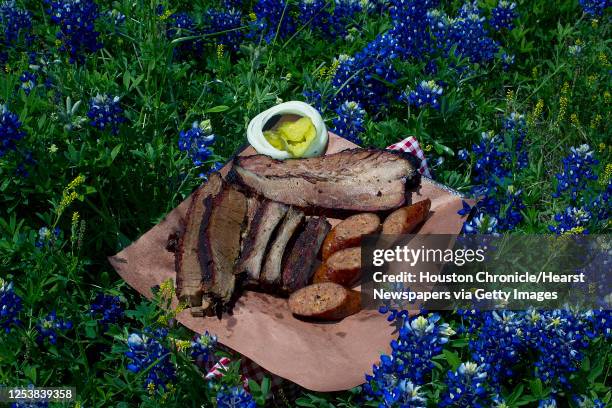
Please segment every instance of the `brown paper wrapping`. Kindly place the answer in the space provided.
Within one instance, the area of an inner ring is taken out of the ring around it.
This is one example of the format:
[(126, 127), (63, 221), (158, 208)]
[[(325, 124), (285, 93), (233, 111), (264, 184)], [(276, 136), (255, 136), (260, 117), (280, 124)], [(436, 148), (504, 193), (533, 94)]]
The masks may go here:
[[(269, 295), (253, 292), (245, 292), (239, 300), (231, 316), (225, 314), (220, 321), (215, 317), (195, 318), (186, 310), (178, 315), (178, 321), (195, 332), (200, 333), (207, 331), (216, 335), (219, 342), (252, 360), (270, 372), (296, 383), (306, 389), (322, 392), (345, 390), (364, 383), (364, 373), (370, 372), (382, 353), (390, 353), (390, 342), (394, 336), (394, 329), (378, 311), (366, 310), (337, 322), (323, 324), (306, 322), (294, 318), (288, 309), (286, 300)], [(189, 205), (189, 198), (168, 214), (165, 219), (142, 236), (128, 247), (108, 259), (118, 273), (129, 285), (148, 298), (152, 296), (151, 288), (166, 280), (175, 278), (174, 255), (165, 249), (168, 235), (176, 230)], [(424, 178), (421, 187), (412, 195), (413, 202), (429, 197), (432, 202), (430, 217), (420, 229), (420, 233), (458, 234), (463, 222), (456, 212), (462, 207), (461, 198), (457, 193)], [(355, 147), (352, 143), (331, 134), (327, 154)], [(242, 155), (255, 154), (251, 147), (243, 150)], [(228, 170), (227, 165), (221, 172), (225, 174)]]

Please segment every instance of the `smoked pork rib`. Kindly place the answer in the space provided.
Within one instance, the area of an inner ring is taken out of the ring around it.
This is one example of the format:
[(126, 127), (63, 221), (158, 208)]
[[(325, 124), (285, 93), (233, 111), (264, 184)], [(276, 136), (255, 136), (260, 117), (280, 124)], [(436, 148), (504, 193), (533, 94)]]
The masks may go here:
[(408, 153), (374, 149), (351, 149), (320, 157), (301, 159), (276, 160), (264, 155), (239, 156), (234, 159), (232, 169), (227, 177), (228, 181), (238, 184), (250, 191), (275, 201), (304, 208), (315, 208), (362, 211), (377, 211), (393, 209), (402, 206), (406, 200), (406, 190), (417, 186), (420, 182), (418, 159)]
[(190, 306), (200, 306), (202, 301), (202, 285), (203, 277), (206, 273), (204, 266), (200, 262), (198, 258), (200, 236), (205, 231), (201, 228), (205, 213), (212, 209), (210, 205), (205, 205), (205, 200), (218, 194), (223, 186), (223, 180), (217, 172), (209, 176), (209, 181), (194, 192), (184, 222), (183, 229), (179, 236), (178, 242), (175, 253), (176, 283), (176, 288), (179, 299), (185, 302)]
[(276, 237), (272, 244), (268, 253), (261, 273), (260, 280), (264, 285), (272, 287), (276, 286), (280, 286), (281, 280), (281, 274), (283, 261), (285, 250), (289, 242), (301, 225), (304, 218), (304, 213), (296, 208), (290, 207), (279, 229)]
[(258, 282), (265, 253), (274, 231), (283, 219), (288, 209), (286, 205), (279, 203), (266, 200), (259, 205), (259, 207), (250, 222), (250, 227), (242, 248), (242, 252), (235, 269), (236, 274), (246, 273), (246, 281), (250, 283)]
[(283, 290), (287, 292), (291, 293), (307, 285), (310, 281), (314, 273), (314, 268), (317, 261), (317, 255), (321, 247), (323, 240), (330, 230), (331, 226), (325, 217), (311, 217), (308, 221), (304, 229), (295, 242), (288, 256), (286, 263), (283, 268), (282, 276)]
[(200, 236), (200, 242), (199, 261), (205, 271), (202, 277), (202, 289), (204, 294), (202, 302), (202, 312), (213, 307), (219, 316), (222, 308), (232, 297), (235, 287), (234, 265), (240, 253), (240, 236), (247, 209), (246, 197), (241, 193), (230, 186), (226, 185), (221, 192), (214, 197), (210, 196), (205, 199), (205, 205), (211, 207), (211, 211), (206, 211), (201, 227), (204, 231)]

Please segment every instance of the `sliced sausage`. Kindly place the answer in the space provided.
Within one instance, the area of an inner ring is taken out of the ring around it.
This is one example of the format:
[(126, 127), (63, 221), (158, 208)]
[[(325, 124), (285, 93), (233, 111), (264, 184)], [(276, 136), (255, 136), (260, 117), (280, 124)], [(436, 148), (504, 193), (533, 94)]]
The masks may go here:
[(324, 241), (322, 248), (322, 258), (325, 262), (333, 253), (346, 248), (358, 246), (361, 244), (362, 235), (373, 234), (379, 231), (380, 225), (380, 219), (375, 213), (363, 213), (351, 216), (342, 221), (333, 228)]
[(361, 247), (354, 247), (341, 250), (332, 254), (318, 269), (315, 274), (313, 283), (327, 282), (333, 282), (345, 286), (350, 286), (358, 281), (361, 275)]
[(431, 200), (428, 198), (409, 206), (403, 207), (390, 214), (384, 221), (382, 229), (382, 234), (407, 234), (411, 232), (420, 224), (425, 221), (429, 213), (431, 205)]
[(291, 294), (288, 301), (290, 309), (294, 315), (308, 318), (326, 320), (339, 320), (356, 313), (361, 310), (361, 304), (360, 293), (351, 289), (347, 289), (338, 284), (330, 282), (318, 283), (307, 286)]

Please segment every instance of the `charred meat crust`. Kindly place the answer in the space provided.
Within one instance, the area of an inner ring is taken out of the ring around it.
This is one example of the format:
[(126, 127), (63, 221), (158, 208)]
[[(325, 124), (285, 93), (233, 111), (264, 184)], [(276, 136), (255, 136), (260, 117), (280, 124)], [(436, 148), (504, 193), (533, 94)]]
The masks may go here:
[(302, 208), (311, 213), (323, 213), (327, 210), (372, 211), (383, 211), (399, 207), (405, 203), (407, 190), (420, 185), (419, 160), (406, 152), (371, 149), (350, 149), (338, 153), (315, 158), (301, 159), (275, 160), (264, 155), (242, 156), (234, 158), (232, 167), (226, 179), (252, 193), (259, 194), (269, 199)]
[(201, 301), (202, 291), (201, 284), (204, 271), (203, 266), (199, 260), (199, 244), (202, 231), (201, 225), (203, 220), (209, 214), (211, 207), (204, 202), (220, 192), (223, 186), (223, 180), (217, 173), (210, 176), (209, 181), (194, 192), (185, 219), (182, 220), (181, 231), (176, 245), (175, 260), (177, 294), (181, 300), (186, 300), (190, 306), (199, 306)]
[(291, 293), (307, 285), (310, 281), (314, 273), (314, 268), (317, 261), (317, 255), (325, 237), (332, 227), (324, 217), (313, 217), (308, 220), (305, 228), (298, 237), (290, 251), (286, 263), (283, 267), (282, 277), (283, 285), (283, 291)]
[(246, 274), (245, 278), (247, 283), (251, 283), (258, 282), (266, 251), (273, 236), (274, 232), (282, 221), (288, 209), (286, 205), (266, 200), (266, 201), (260, 204), (254, 215), (254, 219), (250, 223), (250, 228), (246, 237), (240, 258), (234, 270), (236, 274)]
[(287, 212), (279, 229), (276, 237), (270, 246), (260, 277), (260, 281), (262, 285), (272, 290), (278, 290), (281, 282), (283, 261), (286, 257), (284, 255), (289, 243), (298, 230), (304, 219), (304, 213), (296, 208), (291, 207)]
[[(219, 315), (224, 310), (235, 294), (235, 284), (236, 280), (233, 271), (233, 266), (239, 254), (240, 248), (240, 233), (246, 212), (246, 199), (243, 194), (230, 187), (226, 186), (216, 197), (207, 197), (204, 204), (212, 210), (207, 211), (200, 228), (200, 246), (199, 259), (203, 269), (202, 280), (202, 287), (205, 299), (210, 301), (210, 307)], [(215, 228), (221, 228), (223, 231), (214, 231)]]

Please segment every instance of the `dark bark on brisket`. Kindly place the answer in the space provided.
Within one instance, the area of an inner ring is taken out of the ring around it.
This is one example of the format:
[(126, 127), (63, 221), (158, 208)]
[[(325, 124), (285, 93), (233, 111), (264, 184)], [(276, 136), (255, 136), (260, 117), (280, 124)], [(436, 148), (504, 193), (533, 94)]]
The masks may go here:
[(325, 156), (305, 159), (275, 160), (265, 155), (239, 156), (234, 159), (232, 168), (228, 176), (228, 181), (235, 183), (250, 191), (274, 201), (309, 209), (313, 208), (358, 211), (380, 211), (401, 207), (406, 201), (406, 190), (419, 185), (420, 177), (418, 159), (407, 153), (374, 149), (352, 149)]
[(254, 283), (258, 282), (265, 254), (274, 232), (283, 219), (287, 211), (288, 207), (283, 204), (267, 200), (260, 204), (250, 224), (250, 228), (247, 236), (244, 241), (240, 258), (235, 268), (235, 273), (239, 274), (246, 273), (246, 283)]
[(289, 254), (286, 263), (283, 267), (283, 271), (282, 278), (284, 291), (291, 293), (309, 284), (314, 273), (317, 260), (317, 255), (324, 239), (330, 230), (331, 226), (325, 217), (311, 217), (308, 221), (304, 230), (298, 237)]
[(204, 232), (201, 228), (202, 222), (211, 209), (210, 205), (206, 205), (205, 201), (218, 194), (223, 186), (223, 179), (216, 173), (209, 177), (208, 182), (200, 187), (193, 193), (191, 202), (186, 215), (175, 253), (176, 287), (178, 297), (183, 301), (187, 302), (189, 306), (200, 306), (202, 301), (202, 280), (207, 270), (199, 261), (198, 257), (200, 236)]
[(205, 201), (205, 205), (212, 208), (203, 219), (202, 228), (204, 232), (200, 237), (200, 245), (199, 260), (204, 269), (202, 288), (205, 295), (202, 302), (209, 303), (217, 310), (231, 300), (235, 287), (235, 278), (233, 270), (234, 264), (240, 254), (240, 235), (247, 209), (245, 196), (233, 188), (226, 186), (216, 197), (208, 197)]
[(301, 225), (304, 218), (304, 213), (296, 208), (291, 207), (288, 211), (278, 231), (276, 238), (271, 245), (269, 250), (261, 273), (260, 280), (262, 284), (266, 287), (273, 289), (274, 287), (278, 288), (282, 282), (282, 269), (283, 261), (287, 246), (289, 242)]

